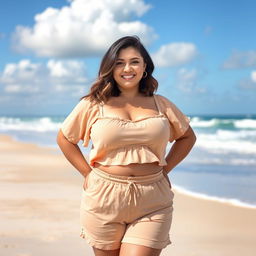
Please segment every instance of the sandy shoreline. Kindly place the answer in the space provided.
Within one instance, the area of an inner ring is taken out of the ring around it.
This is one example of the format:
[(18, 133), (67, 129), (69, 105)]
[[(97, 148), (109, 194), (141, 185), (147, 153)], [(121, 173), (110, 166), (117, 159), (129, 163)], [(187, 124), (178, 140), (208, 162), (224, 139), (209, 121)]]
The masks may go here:
[[(4, 135), (0, 135), (0, 168), (1, 172), (0, 185), (1, 189), (0, 198), (1, 202), (0, 207), (1, 216), (0, 221), (0, 256), (28, 256), (59, 255), (66, 256), (70, 255), (87, 256), (93, 255), (91, 249), (84, 240), (79, 237), (79, 208), (82, 189), (82, 177), (67, 161), (59, 150), (39, 147), (33, 144), (17, 142)], [(166, 256), (224, 256), (235, 255), (252, 256), (256, 254), (256, 209), (233, 206), (228, 204), (191, 197), (175, 191), (174, 215), (171, 233), (171, 239), (173, 244), (164, 249), (161, 255)]]

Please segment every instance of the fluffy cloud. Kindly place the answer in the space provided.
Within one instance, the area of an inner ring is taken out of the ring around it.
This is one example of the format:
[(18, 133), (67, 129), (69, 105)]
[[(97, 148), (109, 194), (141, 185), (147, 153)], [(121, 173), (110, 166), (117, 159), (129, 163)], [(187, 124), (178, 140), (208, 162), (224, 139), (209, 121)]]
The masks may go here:
[(195, 45), (191, 43), (187, 43), (181, 42), (183, 43), (172, 43), (165, 45), (161, 46), (159, 50), (155, 53), (152, 54), (152, 57), (156, 66), (161, 67), (170, 67), (177, 66), (188, 63), (189, 62), (193, 60), (197, 54), (197, 50)]
[(177, 71), (176, 82), (177, 87), (183, 92), (186, 93), (196, 92), (197, 93), (205, 93), (206, 91), (206, 89), (198, 86), (197, 84), (198, 84), (199, 75), (197, 70), (195, 69), (193, 69), (189, 70), (185, 68), (182, 68)]
[(252, 51), (243, 51), (245, 52), (237, 51), (233, 52), (231, 56), (223, 63), (222, 67), (225, 69), (233, 69), (251, 67), (256, 66), (256, 51), (250, 50)]
[(243, 94), (246, 91), (255, 91), (256, 89), (255, 83), (252, 79), (245, 78), (241, 79), (239, 82), (238, 80), (237, 88), (241, 90), (242, 90)]
[(0, 77), (0, 83), (4, 85), (4, 91), (8, 93), (16, 93), (25, 92), (29, 93), (38, 92), (39, 90), (38, 84), (39, 80), (39, 77), (42, 76), (42, 69), (41, 64), (31, 63), (30, 60), (21, 60), (18, 64), (14, 63), (6, 64), (6, 65)]
[(75, 57), (96, 56), (100, 54), (115, 40), (122, 36), (129, 35), (138, 35), (145, 44), (147, 44), (157, 37), (153, 29), (144, 23), (133, 19), (141, 16), (150, 9), (150, 5), (145, 4), (143, 0), (121, 0), (117, 1), (107, 0), (71, 0), (69, 5), (60, 9), (52, 8), (48, 8), (41, 13), (35, 16), (35, 23), (33, 27), (17, 26), (13, 38), (14, 43), (13, 47), (20, 52), (33, 51), (37, 56), (56, 57)]
[(71, 82), (80, 83), (84, 83), (86, 82), (85, 73), (85, 66), (83, 62), (73, 61), (63, 61), (49, 60), (46, 66), (48, 67), (50, 77), (58, 81), (62, 81), (64, 83), (73, 83)]
[(178, 69), (177, 76), (177, 84), (178, 88), (184, 92), (188, 92), (192, 91), (195, 86), (197, 78), (197, 72), (195, 69), (189, 70), (183, 68), (179, 70)]
[(85, 66), (83, 62), (75, 61), (58, 61), (51, 59), (46, 64), (38, 63), (33, 63), (29, 60), (21, 60), (20, 62), (7, 64), (4, 69), (0, 74), (0, 84), (2, 88), (2, 94), (17, 96), (22, 95), (29, 95), (37, 97), (39, 94), (47, 96), (61, 93), (65, 94), (68, 90), (69, 96), (76, 96), (80, 97), (85, 88), (86, 77)]
[(251, 79), (255, 84), (256, 82), (256, 71), (252, 71), (251, 74)]
[(249, 98), (249, 93), (251, 97), (253, 94), (255, 98), (254, 92), (255, 94), (256, 90), (256, 71), (251, 71), (251, 72), (250, 76), (245, 77), (237, 81), (236, 88), (239, 89), (239, 94), (249, 92), (248, 96)]
[(238, 89), (242, 90), (242, 92), (248, 91), (253, 92), (251, 91), (255, 92), (256, 88), (256, 71), (252, 71), (250, 75), (250, 77), (247, 77), (243, 78), (239, 81), (238, 82), (236, 86)]

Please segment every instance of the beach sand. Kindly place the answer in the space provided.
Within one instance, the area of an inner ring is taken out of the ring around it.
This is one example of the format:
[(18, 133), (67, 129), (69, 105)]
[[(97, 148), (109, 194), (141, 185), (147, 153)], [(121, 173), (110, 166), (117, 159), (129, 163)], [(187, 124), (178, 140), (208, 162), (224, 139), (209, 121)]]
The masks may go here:
[[(51, 256), (55, 255), (68, 256), (72, 255), (81, 256), (88, 256), (93, 255), (92, 250), (80, 236), (79, 215), (79, 209), (83, 178), (70, 164), (63, 156), (60, 150), (40, 147), (33, 144), (17, 142), (5, 135), (0, 135), (0, 168), (1, 172), (0, 185), (0, 256)], [(173, 224), (170, 232), (172, 244), (162, 251), (162, 256), (234, 256), (238, 255), (249, 256), (256, 256), (256, 210), (231, 205), (219, 202), (201, 199), (179, 193), (175, 191)]]

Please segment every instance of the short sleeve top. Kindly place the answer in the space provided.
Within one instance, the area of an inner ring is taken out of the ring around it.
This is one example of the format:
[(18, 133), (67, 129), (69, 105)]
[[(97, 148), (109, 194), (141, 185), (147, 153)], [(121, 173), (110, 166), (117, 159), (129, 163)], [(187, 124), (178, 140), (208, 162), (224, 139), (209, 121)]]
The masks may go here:
[(189, 126), (189, 118), (182, 113), (172, 102), (165, 97), (157, 94), (153, 95), (159, 114), (143, 118), (133, 121), (116, 117), (104, 116), (102, 109), (103, 105), (92, 101), (88, 98), (84, 98), (76, 105), (72, 111), (66, 118), (62, 124), (61, 129), (65, 137), (72, 143), (77, 144), (81, 139), (83, 142), (82, 146), (87, 147), (90, 139), (92, 140), (92, 146), (89, 157), (89, 163), (92, 167), (97, 162), (104, 165), (127, 165), (133, 163), (149, 163), (156, 162), (161, 166), (166, 165), (165, 155), (167, 143), (179, 139), (185, 133)]

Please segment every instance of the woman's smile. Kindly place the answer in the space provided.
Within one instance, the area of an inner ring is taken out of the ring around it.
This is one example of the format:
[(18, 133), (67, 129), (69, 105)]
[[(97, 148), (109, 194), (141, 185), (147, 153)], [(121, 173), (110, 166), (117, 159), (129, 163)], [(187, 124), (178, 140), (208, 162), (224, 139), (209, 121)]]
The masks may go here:
[(137, 75), (122, 75), (121, 77), (127, 81), (131, 80)]

